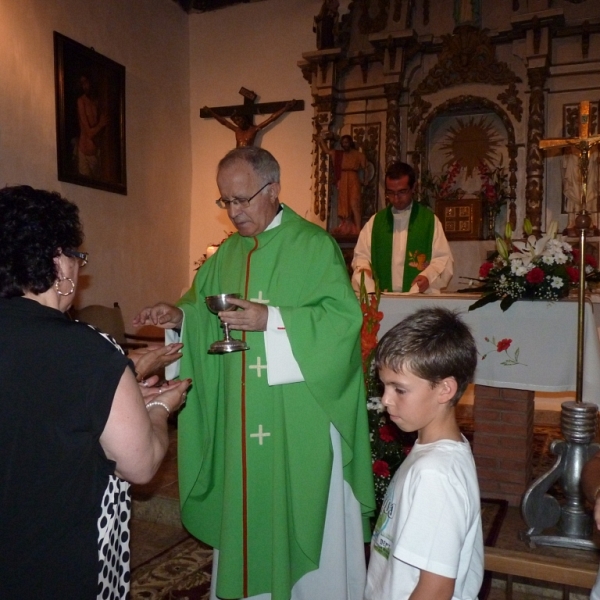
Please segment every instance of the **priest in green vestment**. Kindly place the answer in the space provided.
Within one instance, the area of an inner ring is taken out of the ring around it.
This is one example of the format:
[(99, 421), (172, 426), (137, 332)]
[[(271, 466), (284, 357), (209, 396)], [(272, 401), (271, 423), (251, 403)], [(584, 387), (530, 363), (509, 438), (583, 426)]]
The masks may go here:
[[(226, 598), (362, 600), (365, 578), (364, 542), (370, 540), (369, 519), (375, 507), (366, 405), (359, 340), (362, 316), (336, 242), (319, 227), (308, 222), (279, 202), (279, 166), (271, 154), (258, 147), (232, 149), (219, 164), (217, 182), (222, 197), (216, 203), (226, 210), (238, 233), (230, 236), (200, 268), (191, 289), (179, 301), (177, 307), (162, 303), (142, 311), (136, 321), (180, 329), (184, 344), (180, 375), (194, 379), (185, 405), (178, 417), (180, 498), (183, 523), (192, 534), (216, 549), (211, 598)], [(223, 337), (219, 318), (207, 310), (205, 297), (222, 293), (240, 293), (239, 309), (218, 314), (249, 347), (246, 351), (218, 355), (206, 353), (212, 342)]]
[(391, 292), (436, 293), (448, 285), (453, 273), (453, 257), (440, 222), (430, 209), (412, 200), (416, 180), (414, 169), (406, 163), (398, 161), (387, 167), (385, 181), (385, 195), (388, 206), (374, 215), (365, 225), (359, 235), (353, 257), (353, 286), (357, 292), (363, 276), (368, 292), (374, 292), (376, 279), (381, 290)]

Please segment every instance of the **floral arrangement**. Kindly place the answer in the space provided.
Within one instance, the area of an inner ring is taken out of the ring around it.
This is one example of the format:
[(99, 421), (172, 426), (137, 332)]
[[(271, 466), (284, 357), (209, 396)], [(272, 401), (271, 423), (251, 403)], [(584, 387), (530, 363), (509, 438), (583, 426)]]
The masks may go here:
[(497, 215), (501, 208), (507, 201), (509, 193), (507, 172), (505, 168), (501, 166), (491, 169), (481, 160), (478, 167), (482, 184), (480, 195), (482, 202)]
[(533, 299), (553, 301), (568, 295), (570, 287), (579, 281), (579, 272), (571, 245), (563, 241), (561, 236), (557, 236), (557, 222), (552, 223), (547, 234), (538, 239), (533, 235), (530, 220), (524, 219), (524, 230), (527, 236), (525, 241), (512, 240), (512, 228), (507, 224), (504, 238), (496, 237), (497, 256), (492, 260), (484, 263), (480, 266), (479, 279), (482, 283), (479, 287), (460, 290), (464, 292), (481, 291), (485, 295), (471, 306), (470, 311), (495, 301), (500, 301), (500, 307), (505, 311), (518, 299)]
[(419, 186), (419, 201), (427, 206), (431, 206), (433, 202), (459, 199), (464, 195), (464, 191), (459, 188), (454, 188), (456, 179), (461, 170), (461, 166), (459, 162), (455, 161), (446, 172), (439, 176), (433, 176), (429, 170), (423, 171)]
[(376, 292), (372, 294), (367, 294), (363, 275), (361, 279), (360, 294), (360, 303), (363, 315), (363, 322), (361, 332), (361, 343), (362, 361), (367, 393), (367, 404), (376, 499), (378, 515), (385, 493), (393, 475), (402, 462), (412, 446), (414, 435), (404, 433), (391, 421), (381, 402), (381, 384), (374, 365), (374, 357), (377, 344), (377, 335), (379, 331), (383, 313), (379, 311), (380, 291), (376, 283)]
[[(451, 164), (446, 172), (439, 176), (433, 176), (429, 170), (423, 171), (420, 183), (420, 202), (430, 206), (434, 202), (460, 199), (466, 192), (460, 188), (455, 187), (456, 180), (462, 168), (460, 162), (456, 161)], [(497, 215), (501, 208), (507, 201), (509, 194), (508, 177), (506, 168), (501, 166), (491, 169), (484, 161), (480, 161), (477, 167), (481, 181), (481, 186), (479, 194), (483, 204), (493, 210)]]

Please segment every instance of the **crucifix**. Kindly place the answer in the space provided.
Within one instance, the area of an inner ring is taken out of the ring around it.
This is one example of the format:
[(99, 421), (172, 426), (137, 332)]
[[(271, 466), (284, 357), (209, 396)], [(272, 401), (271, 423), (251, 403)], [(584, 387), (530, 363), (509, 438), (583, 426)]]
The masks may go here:
[[(203, 107), (200, 111), (200, 118), (213, 118), (223, 125), (234, 131), (236, 139), (236, 147), (252, 146), (259, 131), (279, 118), (284, 112), (299, 111), (304, 110), (304, 100), (292, 100), (284, 102), (256, 103), (257, 93), (242, 87), (239, 92), (244, 98), (244, 105), (236, 105), (216, 107)], [(254, 115), (262, 115), (271, 114), (268, 118), (258, 124), (254, 125)]]
[[(581, 101), (579, 107), (579, 124), (578, 137), (570, 138), (549, 138), (540, 141), (539, 145), (540, 149), (555, 148), (572, 148), (575, 152), (579, 154), (579, 171), (578, 175), (581, 181), (581, 213), (588, 214), (587, 207), (587, 193), (589, 162), (589, 155), (592, 148), (600, 143), (600, 135), (589, 135), (590, 101)], [(577, 232), (569, 227), (565, 233), (572, 236), (577, 235)], [(593, 234), (598, 234), (594, 230)]]
[[(557, 458), (553, 467), (534, 482), (527, 490), (522, 500), (521, 511), (525, 522), (529, 529), (520, 536), (532, 545), (543, 545), (573, 548), (594, 549), (595, 545), (591, 539), (593, 521), (585, 508), (580, 485), (582, 467), (599, 449), (599, 445), (594, 443), (597, 427), (598, 405), (582, 401), (583, 378), (585, 301), (585, 239), (592, 222), (586, 206), (587, 196), (587, 179), (590, 149), (600, 143), (600, 135), (589, 136), (589, 101), (580, 102), (579, 113), (579, 136), (574, 138), (560, 138), (540, 140), (539, 149), (572, 147), (580, 153), (581, 189), (581, 209), (574, 224), (580, 235), (580, 240), (577, 339), (577, 372), (575, 401), (564, 401), (561, 406), (561, 430), (564, 440), (554, 440), (549, 448)], [(566, 502), (561, 505), (555, 497), (547, 493), (555, 482), (561, 483)], [(556, 528), (557, 532), (543, 533), (552, 528)]]

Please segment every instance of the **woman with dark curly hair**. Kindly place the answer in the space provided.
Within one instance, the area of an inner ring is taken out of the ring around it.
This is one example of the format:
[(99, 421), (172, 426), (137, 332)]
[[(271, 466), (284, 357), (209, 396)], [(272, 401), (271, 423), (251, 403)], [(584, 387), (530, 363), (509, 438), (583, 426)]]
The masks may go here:
[(89, 256), (78, 249), (84, 239), (77, 206), (57, 194), (22, 186), (0, 189), (0, 379), (2, 383), (0, 431), (0, 598), (73, 599), (126, 598), (129, 590), (129, 482), (142, 483), (151, 480), (168, 447), (167, 420), (169, 413), (178, 409), (184, 400), (190, 380), (154, 387), (138, 385), (131, 364), (118, 346), (92, 327), (69, 319), (64, 314), (70, 306), (77, 287), (79, 269), (85, 265)]

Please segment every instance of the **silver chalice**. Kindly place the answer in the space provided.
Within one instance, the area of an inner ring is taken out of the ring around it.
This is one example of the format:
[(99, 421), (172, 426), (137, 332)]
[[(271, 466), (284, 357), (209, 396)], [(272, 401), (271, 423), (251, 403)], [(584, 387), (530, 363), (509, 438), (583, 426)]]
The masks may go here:
[[(221, 322), (221, 325), (224, 331), (225, 336), (223, 340), (213, 342), (208, 351), (209, 354), (220, 354), (238, 351), (242, 351), (250, 349), (244, 341), (235, 339), (230, 336), (229, 324)], [(228, 294), (219, 294), (206, 297), (206, 303), (208, 308), (212, 313), (217, 314), (221, 311), (237, 310), (237, 306), (229, 302), (229, 298), (241, 298), (241, 294), (234, 293)]]

